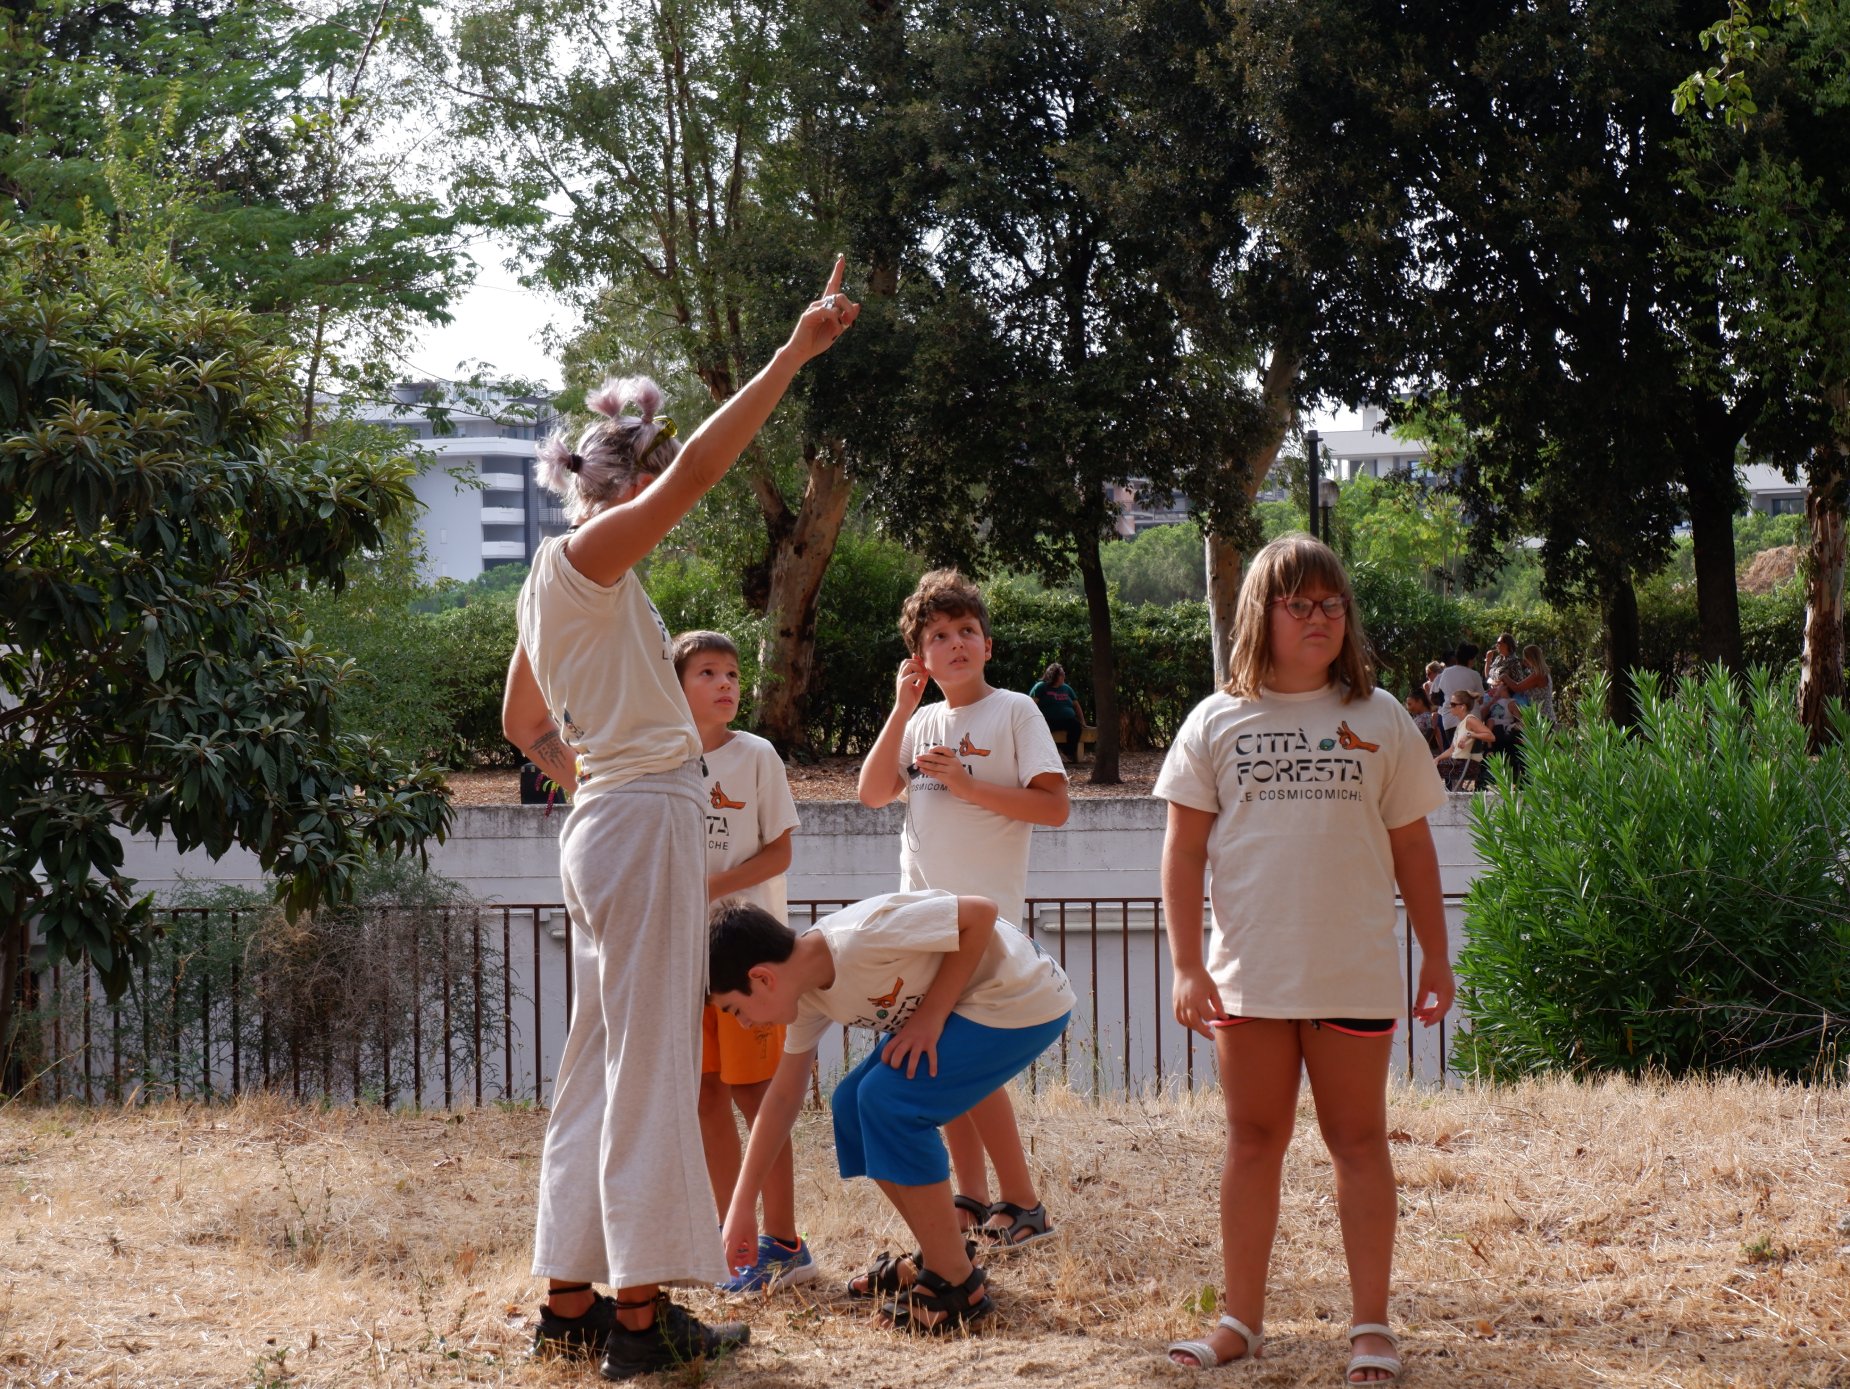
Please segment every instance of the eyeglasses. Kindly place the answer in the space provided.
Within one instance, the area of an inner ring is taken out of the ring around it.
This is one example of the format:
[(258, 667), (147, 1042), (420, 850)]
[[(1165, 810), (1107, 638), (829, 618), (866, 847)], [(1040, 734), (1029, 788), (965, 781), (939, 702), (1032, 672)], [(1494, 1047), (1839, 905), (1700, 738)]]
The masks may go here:
[(1292, 618), (1301, 621), (1308, 620), (1314, 609), (1320, 608), (1326, 618), (1333, 620), (1345, 616), (1351, 601), (1345, 596), (1334, 596), (1318, 601), (1298, 596), (1272, 600), (1275, 605), (1283, 605)]

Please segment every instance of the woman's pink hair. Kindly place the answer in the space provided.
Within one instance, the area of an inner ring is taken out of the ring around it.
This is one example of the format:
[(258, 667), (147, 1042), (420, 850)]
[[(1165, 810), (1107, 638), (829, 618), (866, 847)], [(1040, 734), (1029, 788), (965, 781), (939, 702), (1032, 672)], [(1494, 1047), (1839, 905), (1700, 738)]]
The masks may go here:
[[(558, 430), (538, 445), (534, 476), (539, 486), (560, 497), (568, 519), (577, 524), (645, 473), (660, 474), (678, 454), (679, 442), (673, 437), (656, 440), (663, 426), (655, 419), (665, 399), (661, 388), (649, 377), (609, 378), (586, 396), (586, 406), (600, 417), (583, 426), (574, 448), (565, 429)], [(574, 453), (580, 461), (576, 471), (571, 467)], [(637, 413), (623, 414), (625, 406), (633, 406)]]

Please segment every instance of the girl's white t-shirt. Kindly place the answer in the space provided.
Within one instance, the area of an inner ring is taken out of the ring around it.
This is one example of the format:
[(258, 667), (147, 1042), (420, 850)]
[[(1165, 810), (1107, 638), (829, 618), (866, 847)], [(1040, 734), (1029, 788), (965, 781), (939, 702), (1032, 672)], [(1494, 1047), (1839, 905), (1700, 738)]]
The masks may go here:
[[(785, 1052), (800, 1054), (814, 1048), (832, 1023), (890, 1034), (911, 1018), (947, 955), (958, 947), (957, 895), (936, 891), (887, 894), (864, 900), (820, 920), (808, 931), (821, 932), (833, 958), (835, 977), (830, 987), (803, 995), (786, 1034)], [(1054, 1021), (1074, 1009), (1076, 997), (1060, 964), (1011, 923), (998, 919), (994, 940), (951, 1012), (985, 1026), (1003, 1029), (1027, 1028)]]
[[(768, 740), (746, 731), (734, 731), (726, 744), (703, 754), (706, 839), (706, 872), (710, 876), (754, 857), (764, 846), (798, 825), (798, 815), (781, 758)], [(762, 907), (781, 922), (787, 920), (786, 875), (780, 874), (730, 895)]]
[(1255, 700), (1214, 693), (1191, 712), (1170, 749), (1153, 791), (1156, 797), (1217, 816), (1207, 841), (1212, 928), (1208, 966), (1229, 1015), (1266, 1018), (1392, 1018), (1404, 1011), (1405, 997), (1395, 936), (1395, 878), (1388, 831), (1422, 819), (1445, 803), (1446, 794), (1429, 749), (1399, 702), (1384, 690), (1346, 704), (1335, 687), (1303, 694), (1265, 693)]
[(575, 570), (564, 552), (564, 536), (542, 540), (516, 603), (519, 638), (548, 709), (564, 740), (579, 756), (574, 803), (582, 803), (643, 776), (677, 769), (699, 754), (699, 738), (674, 669), (670, 633), (632, 570), (606, 589)]
[[(992, 899), (1004, 921), (1020, 922), (1024, 909), (1033, 825), (955, 798), (937, 779), (923, 774), (908, 780), (906, 820), (901, 831), (901, 890), (907, 892), (933, 888)], [(909, 720), (901, 739), (901, 769), (934, 746), (951, 746), (976, 780), (1018, 788), (1047, 772), (1065, 777), (1065, 767), (1044, 717), (1032, 700), (1016, 691), (993, 689), (981, 699), (955, 709), (942, 701), (920, 707)]]

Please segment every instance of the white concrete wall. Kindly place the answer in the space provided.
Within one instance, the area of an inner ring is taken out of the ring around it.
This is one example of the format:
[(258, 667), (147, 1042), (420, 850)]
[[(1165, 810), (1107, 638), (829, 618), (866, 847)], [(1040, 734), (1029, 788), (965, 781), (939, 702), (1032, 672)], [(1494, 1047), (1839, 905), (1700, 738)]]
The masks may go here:
[[(1075, 801), (1067, 826), (1034, 834), (1028, 895), (1039, 903), (1031, 928), (1068, 968), (1082, 1004), (1066, 1041), (1036, 1069), (1042, 1079), (1064, 1073), (1081, 1089), (1149, 1084), (1160, 1074), (1169, 1085), (1211, 1075), (1211, 1061), (1167, 1014), (1167, 942), (1153, 929), (1165, 806), (1151, 799)], [(538, 807), (462, 807), (451, 838), (431, 851), (432, 867), (483, 901), (535, 905), (536, 910), (484, 914), (482, 948), (491, 961), (505, 961), (513, 1007), (512, 1054), (500, 1060), (502, 1030), (498, 1012), (486, 1036), (492, 1078), (485, 1094), (539, 1097), (547, 1093), (556, 1067), (567, 1013), (565, 922), (558, 903), (558, 836), (567, 814)], [(802, 828), (795, 837), (789, 895), (794, 902), (855, 900), (896, 886), (902, 807), (870, 811), (855, 803), (801, 803)], [(253, 856), (238, 850), (215, 863), (199, 852), (181, 855), (142, 836), (127, 845), (124, 872), (164, 898), (180, 878), (260, 885)], [(1432, 818), (1445, 887), (1450, 943), (1455, 954), (1463, 933), (1459, 894), (1479, 869), (1469, 832), (1470, 797), (1459, 795)], [(1402, 1029), (1395, 1042), (1394, 1070), (1432, 1083), (1443, 1079), (1455, 1016), (1440, 1030)], [(838, 1031), (823, 1044), (824, 1070), (831, 1073), (847, 1062), (852, 1046)], [(1062, 909), (1047, 898), (1144, 899), (1131, 905)], [(1402, 922), (1397, 929), (1409, 976), (1417, 973), (1419, 953)], [(445, 1097), (433, 1067), (427, 1064), (424, 1101), (441, 1105)]]
[[(1122, 800), (1075, 800), (1067, 826), (1036, 830), (1033, 837), (1028, 892), (1030, 899), (1160, 897), (1159, 859), (1166, 812), (1163, 802), (1142, 798)], [(559, 901), (558, 836), (567, 812), (538, 806), (459, 807), (450, 840), (431, 849), (432, 870), (465, 886), (474, 897), (490, 902), (551, 904)], [(874, 812), (853, 802), (804, 802), (798, 808), (802, 823), (794, 838), (788, 892), (790, 899), (855, 900), (897, 887), (899, 838), (904, 807), (896, 804)], [(258, 885), (260, 877), (253, 855), (237, 849), (215, 864), (201, 850), (182, 855), (139, 835), (127, 845), (124, 873), (164, 899), (180, 877)], [(1480, 867), (1470, 835), (1470, 795), (1456, 795), (1431, 819), (1446, 894), (1462, 893)]]

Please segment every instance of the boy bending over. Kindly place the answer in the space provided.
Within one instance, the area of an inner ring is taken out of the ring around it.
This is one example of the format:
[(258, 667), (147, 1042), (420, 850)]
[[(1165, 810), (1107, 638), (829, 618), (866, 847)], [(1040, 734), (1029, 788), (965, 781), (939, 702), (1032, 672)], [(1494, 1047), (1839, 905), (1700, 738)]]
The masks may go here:
[(960, 1232), (949, 1179), (949, 1159), (937, 1130), (1018, 1075), (1063, 1032), (1074, 1005), (1073, 989), (1057, 963), (1014, 926), (998, 920), (993, 901), (929, 891), (876, 896), (823, 919), (800, 935), (750, 903), (727, 902), (714, 908), (710, 924), (710, 1001), (746, 1025), (786, 1024), (785, 1052), (758, 1110), (722, 1234), (728, 1261), (747, 1263), (756, 1249), (757, 1197), (802, 1105), (818, 1043), (832, 1022), (877, 1033), (872, 1052), (839, 1082), (831, 1098), (838, 1169), (843, 1177), (873, 1178), (919, 1242), (916, 1254), (882, 1255), (848, 1289), (854, 1297), (890, 1296), (881, 1313), (894, 1328), (933, 1335), (981, 1320), (993, 1311), (984, 1271), (972, 1264)]

